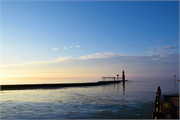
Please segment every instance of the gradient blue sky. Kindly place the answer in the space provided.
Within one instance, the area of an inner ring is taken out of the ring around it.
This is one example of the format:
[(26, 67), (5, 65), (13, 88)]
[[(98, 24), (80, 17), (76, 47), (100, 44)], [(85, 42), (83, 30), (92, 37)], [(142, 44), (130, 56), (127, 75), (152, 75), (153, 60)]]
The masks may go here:
[[(107, 68), (111, 70), (103, 73), (116, 73), (118, 64), (119, 65), (118, 72), (125, 68), (132, 75), (138, 74), (134, 71), (142, 72), (146, 71), (147, 76), (153, 76), (148, 71), (148, 69), (153, 70), (158, 66), (159, 72), (162, 76), (171, 71), (171, 74), (178, 74), (179, 48), (179, 2), (162, 1), (157, 2), (147, 1), (146, 2), (140, 1), (131, 2), (119, 1), (103, 1), (95, 2), (89, 1), (85, 2), (81, 1), (76, 1), (72, 2), (68, 1), (39, 1), (29, 2), (18, 1), (14, 2), (10, 1), (1, 1), (2, 31), (2, 63), (7, 78), (8, 72), (7, 66), (16, 65), (20, 65), (31, 66), (31, 62), (35, 67), (42, 64), (48, 69), (54, 66), (63, 66), (67, 68), (67, 66), (74, 67), (81, 67), (88, 68), (89, 67), (101, 69)], [(170, 70), (162, 71), (167, 68), (171, 68)], [(145, 66), (141, 65), (142, 63), (146, 64)], [(88, 70), (86, 74), (90, 72)]]

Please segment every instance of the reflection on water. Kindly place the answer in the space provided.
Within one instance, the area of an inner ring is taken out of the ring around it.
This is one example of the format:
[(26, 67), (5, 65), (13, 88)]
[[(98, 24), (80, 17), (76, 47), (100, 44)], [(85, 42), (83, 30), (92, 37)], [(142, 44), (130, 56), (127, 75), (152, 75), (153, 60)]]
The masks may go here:
[(122, 81), (122, 90), (124, 94), (125, 92), (125, 82)]
[(122, 89), (123, 97), (123, 101), (125, 98), (124, 99), (125, 90), (125, 82), (122, 81)]
[(125, 82), (121, 82), (121, 83), (116, 83), (112, 84), (114, 85), (114, 91), (117, 91), (119, 94), (120, 89), (119, 85), (120, 87), (120, 84), (122, 84), (122, 93), (125, 94)]
[(179, 84), (176, 84), (176, 91), (174, 88), (174, 82), (167, 81), (159, 82), (155, 80), (143, 81), (135, 81), (131, 80), (133, 81), (128, 81), (124, 83), (122, 82), (117, 84), (101, 85), (103, 86), (82, 87), (63, 88), (53, 89), (42, 89), (26, 90), (2, 91), (0, 92), (1, 98), (1, 114), (0, 119), (9, 119), (13, 118), (20, 119), (67, 119), (65, 118), (72, 119), (72, 118), (79, 119), (129, 119), (133, 118), (138, 119), (151, 119), (152, 115), (152, 111), (154, 111), (154, 103), (155, 95), (157, 88), (157, 86), (161, 86), (161, 91), (162, 89), (163, 94), (169, 94), (178, 93)]
[(175, 89), (176, 92), (179, 88), (179, 81), (174, 81)]

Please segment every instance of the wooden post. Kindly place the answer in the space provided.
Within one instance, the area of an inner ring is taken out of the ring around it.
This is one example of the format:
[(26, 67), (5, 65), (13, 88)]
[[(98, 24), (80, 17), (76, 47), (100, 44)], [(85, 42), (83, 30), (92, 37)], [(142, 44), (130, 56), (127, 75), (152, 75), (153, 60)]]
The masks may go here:
[(166, 112), (164, 104), (164, 98), (162, 94), (161, 96), (161, 90), (159, 85), (156, 93), (155, 104), (155, 110), (152, 115), (152, 118), (155, 119), (162, 119), (166, 118), (167, 115)]
[(157, 91), (158, 93), (159, 91), (159, 96), (161, 96), (161, 90), (159, 85)]
[(155, 112), (159, 112), (159, 107), (160, 109), (159, 104), (159, 100), (155, 100)]
[(159, 113), (157, 112), (153, 112), (153, 116), (152, 114), (153, 118), (154, 119), (159, 119)]
[(174, 82), (176, 79), (176, 75), (174, 75)]

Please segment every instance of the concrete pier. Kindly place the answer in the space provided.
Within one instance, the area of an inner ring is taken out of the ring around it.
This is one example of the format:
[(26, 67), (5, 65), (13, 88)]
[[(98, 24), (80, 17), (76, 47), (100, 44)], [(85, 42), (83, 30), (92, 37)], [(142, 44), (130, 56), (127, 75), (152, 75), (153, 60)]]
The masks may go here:
[(1, 90), (15, 90), (30, 89), (46, 89), (53, 88), (68, 87), (77, 87), (90, 86), (94, 86), (103, 85), (115, 83), (119, 83), (122, 81), (100, 81), (96, 82), (82, 83), (71, 83), (57, 84), (59, 83), (55, 84), (30, 84), (14, 85), (1, 85)]
[[(120, 83), (122, 81), (123, 82), (123, 86), (124, 86), (125, 80), (124, 69), (122, 72), (122, 80), (120, 80), (119, 74), (117, 74), (117, 79), (114, 77), (102, 77), (102, 81), (95, 82), (83, 83), (66, 83), (58, 84), (60, 83), (54, 84), (30, 84), (14, 85), (1, 85), (1, 90), (13, 90), (28, 89), (44, 89), (49, 88), (47, 89), (51, 88), (66, 87), (78, 87), (82, 86), (80, 87), (87, 86), (93, 86), (102, 85), (114, 83)], [(107, 79), (109, 81), (104, 81)]]

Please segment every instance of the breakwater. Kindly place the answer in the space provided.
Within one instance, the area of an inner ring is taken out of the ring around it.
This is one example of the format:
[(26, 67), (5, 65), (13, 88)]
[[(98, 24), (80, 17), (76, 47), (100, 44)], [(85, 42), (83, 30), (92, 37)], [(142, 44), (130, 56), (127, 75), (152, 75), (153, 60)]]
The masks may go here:
[(67, 87), (78, 87), (82, 86), (80, 87), (87, 86), (92, 86), (103, 85), (115, 83), (119, 83), (122, 81), (120, 80), (118, 81), (100, 81), (96, 82), (82, 83), (66, 83), (58, 84), (60, 83), (54, 84), (30, 84), (14, 85), (1, 85), (1, 90), (15, 90), (30, 89), (48, 89), (52, 88)]

